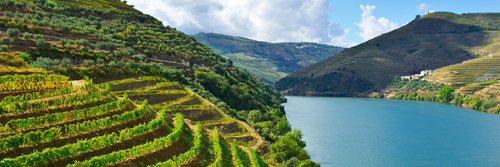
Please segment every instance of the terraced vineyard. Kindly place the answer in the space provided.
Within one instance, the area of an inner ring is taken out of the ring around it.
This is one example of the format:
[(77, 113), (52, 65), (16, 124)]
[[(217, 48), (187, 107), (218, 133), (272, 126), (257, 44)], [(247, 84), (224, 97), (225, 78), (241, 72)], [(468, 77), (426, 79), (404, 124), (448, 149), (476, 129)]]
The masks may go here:
[(455, 87), (459, 88), (458, 91), (464, 94), (473, 94), (478, 91), (496, 83), (497, 83), (500, 78), (500, 55), (494, 55), (488, 56), (486, 55), (481, 57), (474, 59), (458, 64), (449, 66), (439, 69), (434, 72), (428, 77), (425, 79), (432, 81), (451, 84)]
[[(274, 89), (246, 71), (236, 67), (229, 61), (198, 42), (194, 38), (163, 23), (159, 20), (136, 9), (125, 1), (117, 0), (2, 0), (0, 7), (0, 166), (146, 166), (151, 165), (166, 166), (207, 166), (218, 162), (214, 141), (228, 142), (229, 153), (220, 154), (234, 165), (239, 164), (257, 166), (282, 166), (290, 159), (296, 162), (296, 150), (304, 150), (302, 145), (295, 149), (275, 149), (285, 146), (276, 142), (292, 130), (281, 105), (286, 98)], [(299, 161), (309, 163), (309, 156), (302, 156)], [(185, 118), (173, 119), (178, 112)], [(278, 161), (275, 155), (287, 155)], [(301, 138), (294, 138), (292, 142), (300, 142)]]
[(227, 115), (212, 104), (189, 89), (175, 82), (170, 82), (158, 77), (143, 77), (115, 80), (95, 85), (90, 81), (77, 81), (81, 84), (72, 84), (65, 76), (54, 74), (10, 74), (1, 77), (2, 93), (5, 97), (0, 101), (0, 166), (268, 166), (255, 151), (264, 143), (262, 138), (248, 125)]

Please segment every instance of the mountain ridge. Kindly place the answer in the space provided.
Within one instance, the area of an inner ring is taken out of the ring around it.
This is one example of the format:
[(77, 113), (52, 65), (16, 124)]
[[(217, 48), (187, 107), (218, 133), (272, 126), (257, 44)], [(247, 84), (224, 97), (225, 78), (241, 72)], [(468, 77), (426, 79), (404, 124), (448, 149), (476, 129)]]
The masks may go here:
[[(334, 92), (338, 95), (355, 96), (365, 96), (372, 92), (381, 90), (395, 77), (415, 74), (421, 71), (435, 69), (458, 63), (478, 57), (471, 49), (475, 47), (485, 45), (493, 39), (500, 29), (497, 21), (500, 15), (498, 13), (464, 14), (460, 15), (448, 12), (436, 12), (422, 16), (418, 16), (408, 24), (395, 30), (381, 35), (361, 44), (345, 50), (335, 56), (297, 71), (277, 82), (275, 87), (286, 94), (295, 95), (329, 95), (329, 92)], [(343, 77), (345, 82), (340, 82)], [(332, 78), (334, 73), (336, 77)]]
[(254, 40), (242, 37), (232, 36), (214, 33), (200, 33), (193, 35), (197, 40), (213, 49), (216, 53), (220, 54), (224, 57), (230, 59), (237, 66), (247, 70), (261, 78), (267, 83), (271, 84), (291, 73), (301, 68), (333, 56), (342, 50), (342, 48), (328, 45), (308, 42), (281, 42), (273, 43)]

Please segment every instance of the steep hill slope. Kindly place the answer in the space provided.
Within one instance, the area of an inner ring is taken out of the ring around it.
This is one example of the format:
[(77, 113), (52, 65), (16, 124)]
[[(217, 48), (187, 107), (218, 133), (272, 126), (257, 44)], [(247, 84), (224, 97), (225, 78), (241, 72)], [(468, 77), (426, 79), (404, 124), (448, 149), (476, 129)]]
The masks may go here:
[[(244, 165), (262, 164), (260, 156), (265, 155), (265, 162), (275, 163), (274, 152), (269, 150), (276, 146), (272, 143), (291, 131), (280, 103), (284, 101), (284, 96), (249, 73), (234, 66), (228, 61), (191, 37), (174, 29), (118, 0), (50, 0), (44, 1), (6, 0), (0, 2), (0, 99), (0, 166), (34, 166), (43, 164), (47, 166), (64, 166), (68, 164), (75, 166), (101, 166), (105, 165), (132, 166), (152, 165), (189, 166), (205, 166), (209, 164), (227, 166), (240, 162), (239, 158), (254, 160)], [(236, 141), (231, 145), (225, 140)], [(201, 124), (199, 129), (194, 124)]]
[(213, 49), (217, 53), (233, 61), (235, 65), (249, 71), (262, 79), (269, 84), (273, 84), (280, 79), (293, 72), (301, 68), (323, 60), (336, 54), (342, 50), (342, 48), (338, 47), (320, 44), (303, 42), (297, 43), (271, 43), (252, 40), (240, 37), (236, 37), (213, 33), (200, 33), (193, 35), (197, 40)]
[(394, 77), (419, 73), (423, 70), (436, 69), (446, 66), (463, 62), (463, 61), (480, 57), (481, 53), (477, 52), (480, 48), (489, 47), (494, 43), (498, 42), (498, 34), (500, 30), (499, 20), (500, 14), (496, 13), (464, 14), (460, 15), (446, 12), (436, 12), (417, 18), (408, 24), (398, 29), (375, 38), (357, 46), (347, 49), (333, 57), (300, 70), (283, 79), (276, 83), (276, 88), (288, 94), (303, 95), (365, 95), (370, 92), (382, 90)]

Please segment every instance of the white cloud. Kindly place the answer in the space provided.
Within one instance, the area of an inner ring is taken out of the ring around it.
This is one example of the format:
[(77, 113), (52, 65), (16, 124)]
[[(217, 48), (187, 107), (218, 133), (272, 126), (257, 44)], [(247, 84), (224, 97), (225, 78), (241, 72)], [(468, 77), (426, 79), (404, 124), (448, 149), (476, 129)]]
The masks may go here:
[(330, 40), (329, 44), (336, 46), (347, 47), (351, 47), (355, 45), (356, 45), (356, 43), (348, 40), (346, 38), (349, 33), (350, 33), (350, 29), (343, 29), (336, 23), (332, 23), (331, 30), (329, 31), (334, 33), (330, 34), (329, 35)]
[(297, 42), (300, 41), (324, 43), (337, 42), (334, 38), (345, 36), (345, 30), (341, 29), (339, 24), (333, 24), (329, 22), (328, 12), (329, 0), (222, 0), (128, 0), (129, 4), (134, 4), (136, 8), (161, 20), (164, 24), (169, 25), (189, 34), (201, 32), (213, 32), (250, 38), (258, 40), (274, 42), (293, 41)]
[(420, 12), (428, 8), (430, 6), (426, 3), (420, 3), (416, 8), (418, 13), (419, 12)]
[(400, 26), (396, 23), (392, 22), (386, 18), (385, 17), (381, 17), (377, 19), (373, 14), (376, 7), (373, 5), (360, 5), (361, 11), (362, 9), (361, 19), (356, 25), (360, 28), (360, 32), (357, 34), (365, 41), (369, 40), (379, 35), (390, 31), (395, 29), (399, 27)]

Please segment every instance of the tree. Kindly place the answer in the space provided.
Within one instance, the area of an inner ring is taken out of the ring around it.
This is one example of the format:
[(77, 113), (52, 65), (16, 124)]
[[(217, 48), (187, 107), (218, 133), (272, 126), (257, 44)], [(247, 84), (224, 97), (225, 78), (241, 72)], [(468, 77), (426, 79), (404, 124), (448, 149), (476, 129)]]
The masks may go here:
[(19, 29), (15, 28), (10, 28), (8, 29), (7, 30), (7, 34), (10, 39), (10, 42), (15, 42), (15, 40), (19, 37), (20, 33)]
[(271, 149), (273, 153), (272, 155), (274, 159), (281, 163), (284, 162), (288, 161), (290, 159), (294, 158), (294, 157), (300, 160), (305, 160), (310, 158), (306, 151), (303, 148), (305, 147), (305, 143), (301, 141), (302, 139), (302, 135), (300, 131), (299, 130), (295, 130), (293, 131), (288, 133), (278, 139), (275, 143), (271, 144)]
[(16, 55), (20, 58), (21, 58), (26, 62), (28, 62), (31, 56), (29, 53), (23, 53)]
[(275, 128), (274, 127), (275, 132), (279, 135), (284, 134), (287, 132), (289, 132), (291, 129), (291, 127), (287, 120), (285, 116), (283, 116), (278, 122)]
[(147, 56), (144, 54), (135, 54), (137, 55), (133, 55), (132, 58), (142, 61), (146, 60)]
[(18, 37), (20, 33), (19, 29), (15, 28), (8, 28), (7, 31), (7, 35), (11, 38), (16, 38)]
[(305, 160), (304, 160), (300, 162), (297, 166), (298, 167), (320, 167), (320, 165), (316, 163), (309, 159)]
[(47, 44), (46, 43), (44, 38), (38, 38), (36, 41), (36, 46), (39, 47), (43, 47)]
[(262, 113), (258, 110), (253, 110), (249, 112), (247, 117), (250, 122), (259, 122), (262, 118)]
[(10, 46), (4, 45), (0, 45), (0, 51), (6, 51), (9, 47)]
[(443, 102), (450, 102), (454, 97), (454, 92), (455, 90), (449, 85), (445, 86), (444, 86), (438, 89), (438, 99)]

